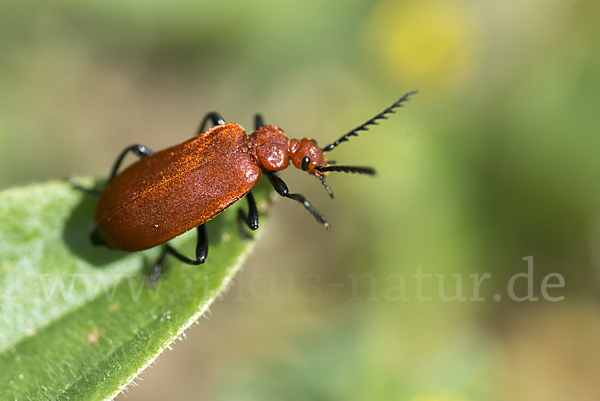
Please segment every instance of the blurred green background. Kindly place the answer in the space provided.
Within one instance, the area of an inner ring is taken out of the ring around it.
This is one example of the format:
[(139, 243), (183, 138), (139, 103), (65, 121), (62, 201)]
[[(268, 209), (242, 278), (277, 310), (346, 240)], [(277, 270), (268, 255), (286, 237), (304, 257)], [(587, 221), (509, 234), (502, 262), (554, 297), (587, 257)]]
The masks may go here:
[[(311, 136), (324, 145), (375, 115), (410, 89), (422, 90), (390, 120), (339, 147), (329, 156), (339, 163), (375, 166), (376, 178), (338, 174), (327, 179), (337, 198), (331, 202), (318, 181), (297, 170), (282, 173), (291, 190), (305, 194), (328, 219), (332, 228), (324, 231), (295, 201), (279, 200), (260, 244), (230, 290), (195, 327), (127, 390), (127, 400), (196, 399), (227, 400), (390, 400), (432, 401), (600, 399), (600, 309), (597, 296), (600, 255), (600, 110), (600, 3), (596, 0), (550, 0), (264, 1), (30, 1), (9, 1), (0, 4), (0, 189), (75, 175), (105, 176), (121, 149), (136, 142), (158, 150), (190, 138), (204, 114), (213, 110), (251, 130), (253, 113), (259, 112), (292, 137)], [(532, 281), (514, 274), (527, 273), (531, 261)], [(529, 293), (538, 300), (516, 300)], [(512, 277), (515, 297), (508, 294)]]

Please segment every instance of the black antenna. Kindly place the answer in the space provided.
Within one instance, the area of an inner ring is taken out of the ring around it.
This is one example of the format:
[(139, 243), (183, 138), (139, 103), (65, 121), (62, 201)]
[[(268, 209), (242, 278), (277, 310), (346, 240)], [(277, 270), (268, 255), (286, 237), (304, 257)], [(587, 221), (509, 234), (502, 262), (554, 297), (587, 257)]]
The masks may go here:
[(376, 171), (370, 167), (348, 166), (336, 165), (331, 166), (313, 166), (314, 169), (320, 172), (339, 172), (354, 173), (370, 175), (375, 175)]
[(323, 176), (321, 175), (316, 175), (320, 180), (322, 184), (325, 188), (328, 193), (333, 200), (333, 196), (334, 197), (332, 192), (325, 180)]
[[(378, 125), (377, 120), (384, 119), (388, 119), (387, 114), (395, 113), (395, 108), (402, 107), (402, 103), (408, 100), (414, 94), (418, 93), (418, 89), (407, 93), (403, 96), (397, 101), (389, 107), (382, 112), (366, 122), (351, 131), (343, 136), (339, 139), (331, 144), (323, 148), (323, 152), (331, 151), (342, 142), (348, 141), (350, 136), (358, 136), (358, 131), (369, 131), (368, 125)], [(344, 170), (325, 170), (328, 171), (346, 171)]]

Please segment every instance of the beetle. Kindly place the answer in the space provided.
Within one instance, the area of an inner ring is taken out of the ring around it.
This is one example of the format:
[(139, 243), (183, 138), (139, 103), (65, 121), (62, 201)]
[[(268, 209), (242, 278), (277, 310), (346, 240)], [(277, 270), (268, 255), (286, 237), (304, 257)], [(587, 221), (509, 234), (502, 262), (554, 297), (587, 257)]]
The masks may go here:
[[(289, 164), (318, 178), (332, 199), (333, 195), (325, 180), (327, 172), (344, 172), (374, 175), (376, 170), (368, 167), (338, 165), (327, 161), (324, 155), (359, 132), (368, 130), (370, 125), (376, 125), (417, 92), (413, 91), (407, 93), (385, 110), (332, 143), (321, 149), (313, 138), (289, 139), (279, 127), (264, 124), (261, 114), (255, 115), (255, 131), (249, 136), (239, 124), (228, 123), (216, 112), (207, 113), (194, 137), (182, 143), (155, 153), (147, 147), (139, 144), (128, 147), (119, 156), (113, 166), (109, 181), (98, 202), (94, 216), (95, 227), (90, 237), (93, 244), (129, 252), (140, 251), (160, 245), (194, 228), (198, 231), (195, 259), (187, 258), (167, 243), (157, 262), (153, 277), (158, 278), (164, 258), (168, 253), (190, 266), (205, 263), (208, 252), (208, 241), (205, 223), (245, 196), (248, 202), (248, 214), (239, 209), (238, 219), (254, 231), (259, 227), (259, 214), (252, 190), (265, 174), (278, 194), (301, 203), (318, 222), (327, 228), (329, 224), (303, 195), (290, 192), (286, 184), (276, 173), (287, 168)], [(141, 159), (119, 173), (119, 169), (125, 157), (130, 152)], [(214, 126), (206, 131), (209, 122)]]

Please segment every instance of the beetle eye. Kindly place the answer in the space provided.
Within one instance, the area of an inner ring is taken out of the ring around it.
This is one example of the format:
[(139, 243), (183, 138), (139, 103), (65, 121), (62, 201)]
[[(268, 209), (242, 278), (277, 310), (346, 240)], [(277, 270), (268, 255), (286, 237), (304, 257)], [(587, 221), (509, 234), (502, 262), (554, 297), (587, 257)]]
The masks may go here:
[(304, 171), (308, 171), (309, 170), (309, 166), (311, 162), (310, 158), (307, 156), (305, 156), (302, 161), (301, 169)]

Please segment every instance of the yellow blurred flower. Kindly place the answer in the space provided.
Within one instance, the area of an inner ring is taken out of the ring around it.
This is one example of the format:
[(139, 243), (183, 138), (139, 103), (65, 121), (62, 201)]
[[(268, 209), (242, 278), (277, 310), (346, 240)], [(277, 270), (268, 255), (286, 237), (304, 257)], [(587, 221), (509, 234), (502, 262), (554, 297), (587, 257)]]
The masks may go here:
[(472, 11), (466, 4), (456, 0), (414, 0), (406, 2), (383, 0), (377, 4), (367, 21), (367, 39), (369, 47), (373, 48), (385, 71), (394, 79), (418, 84), (427, 83), (459, 84), (465, 80), (478, 64), (478, 27)]

